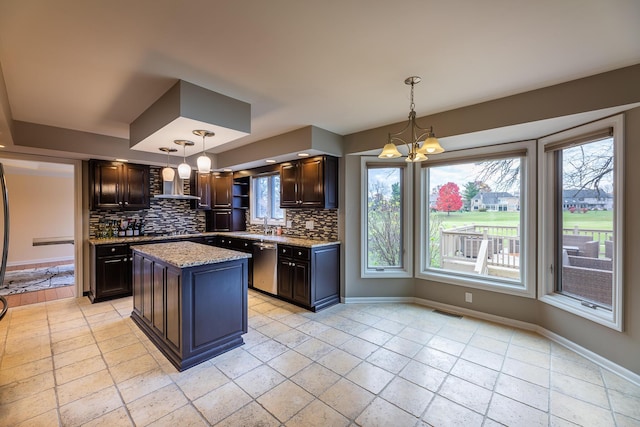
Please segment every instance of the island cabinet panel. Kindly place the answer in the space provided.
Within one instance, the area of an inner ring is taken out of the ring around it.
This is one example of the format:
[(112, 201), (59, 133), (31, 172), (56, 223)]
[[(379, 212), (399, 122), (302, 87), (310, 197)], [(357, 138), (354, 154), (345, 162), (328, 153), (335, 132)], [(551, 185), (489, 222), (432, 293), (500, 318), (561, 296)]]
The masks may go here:
[[(213, 342), (235, 336), (246, 332), (247, 326), (244, 321), (243, 314), (244, 290), (236, 284), (246, 278), (246, 271), (241, 264), (234, 264), (214, 271), (210, 270), (192, 273), (193, 304), (190, 318), (192, 322), (191, 328), (193, 332), (193, 349), (208, 345)], [(213, 287), (211, 283), (218, 283)]]
[(181, 341), (181, 333), (182, 303), (181, 298), (182, 290), (181, 285), (182, 279), (181, 270), (172, 268), (166, 268), (165, 272), (166, 290), (166, 310), (165, 314), (166, 328), (166, 338), (170, 347), (172, 347), (174, 351), (179, 352), (181, 349), (180, 345)]
[(165, 327), (165, 314), (164, 305), (165, 293), (164, 289), (165, 281), (165, 267), (157, 263), (153, 263), (153, 270), (152, 285), (151, 289), (153, 309), (152, 324), (153, 326), (159, 334), (164, 335)]
[(152, 291), (153, 287), (153, 268), (154, 266), (152, 261), (148, 259), (142, 259), (142, 272), (140, 280), (142, 284), (142, 312), (144, 320), (151, 325), (153, 319)]
[[(131, 316), (133, 320), (178, 370), (183, 370), (202, 362), (243, 344), (242, 334), (247, 333), (247, 261), (246, 257), (181, 268), (169, 264), (162, 260), (138, 251), (134, 248), (133, 276), (134, 290), (134, 309)], [(223, 250), (203, 245), (196, 245), (215, 251)], [(143, 298), (137, 297), (140, 292)], [(153, 296), (146, 298), (147, 293)]]

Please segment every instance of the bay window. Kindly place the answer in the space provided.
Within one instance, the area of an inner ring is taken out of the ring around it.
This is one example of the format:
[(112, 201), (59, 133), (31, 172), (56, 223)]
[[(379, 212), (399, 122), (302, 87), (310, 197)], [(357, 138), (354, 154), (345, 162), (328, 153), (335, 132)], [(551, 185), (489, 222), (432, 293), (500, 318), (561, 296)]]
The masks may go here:
[(546, 137), (540, 140), (539, 151), (540, 160), (539, 173), (542, 180), (542, 190), (540, 194), (540, 251), (539, 256), (540, 300), (618, 330), (622, 329), (622, 193), (622, 116), (616, 116)]

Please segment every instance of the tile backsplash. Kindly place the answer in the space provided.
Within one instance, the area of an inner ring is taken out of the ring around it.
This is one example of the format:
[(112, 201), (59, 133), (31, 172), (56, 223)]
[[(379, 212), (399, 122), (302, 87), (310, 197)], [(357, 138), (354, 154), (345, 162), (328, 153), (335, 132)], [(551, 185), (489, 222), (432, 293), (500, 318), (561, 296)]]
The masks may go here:
[[(284, 235), (294, 237), (301, 237), (309, 239), (324, 240), (338, 240), (338, 209), (288, 209), (286, 212), (286, 220), (291, 221), (292, 225), (290, 228), (283, 228)], [(247, 210), (247, 231), (258, 233), (263, 233), (263, 226), (256, 224), (250, 224), (250, 212)], [(305, 228), (307, 221), (313, 221), (313, 230), (309, 230)]]
[[(150, 209), (135, 211), (117, 211), (95, 210), (90, 211), (89, 222), (89, 234), (91, 239), (97, 237), (98, 225), (109, 221), (126, 219), (140, 221), (144, 224), (144, 234), (148, 235), (159, 234), (169, 234), (187, 232), (204, 232), (206, 225), (205, 215), (204, 211), (191, 209), (190, 200), (164, 199), (157, 199), (152, 196), (162, 193), (162, 180), (160, 174), (161, 168), (152, 166), (150, 170)], [(184, 194), (190, 194), (189, 180), (184, 180)]]
[[(92, 210), (89, 214), (89, 232), (90, 238), (97, 238), (99, 224), (126, 219), (140, 221), (144, 224), (144, 235), (183, 233), (181, 232), (206, 232), (206, 217), (205, 211), (192, 209), (189, 200), (165, 199), (157, 199), (152, 196), (162, 193), (161, 168), (152, 166), (150, 170), (150, 209), (135, 211), (120, 211)], [(338, 209), (288, 209), (285, 218), (293, 224), (290, 228), (283, 228), (283, 233), (288, 236), (322, 240), (338, 240)], [(262, 225), (250, 225), (250, 211), (247, 209), (247, 232), (263, 233)], [(184, 180), (184, 194), (191, 194), (189, 180)], [(313, 221), (313, 230), (306, 229), (306, 221)]]

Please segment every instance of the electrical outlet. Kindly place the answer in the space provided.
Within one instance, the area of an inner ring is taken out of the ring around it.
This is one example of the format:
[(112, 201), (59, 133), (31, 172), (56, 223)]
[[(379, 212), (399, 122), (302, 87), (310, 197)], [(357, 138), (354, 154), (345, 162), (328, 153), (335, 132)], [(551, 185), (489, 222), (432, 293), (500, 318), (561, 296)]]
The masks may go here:
[(312, 221), (306, 221), (305, 227), (309, 230), (313, 230), (314, 228), (314, 221), (310, 220)]
[(293, 221), (290, 220), (286, 221), (286, 228), (292, 228), (292, 222)]
[(468, 292), (466, 292), (465, 295), (465, 302), (470, 303), (472, 303), (472, 293)]

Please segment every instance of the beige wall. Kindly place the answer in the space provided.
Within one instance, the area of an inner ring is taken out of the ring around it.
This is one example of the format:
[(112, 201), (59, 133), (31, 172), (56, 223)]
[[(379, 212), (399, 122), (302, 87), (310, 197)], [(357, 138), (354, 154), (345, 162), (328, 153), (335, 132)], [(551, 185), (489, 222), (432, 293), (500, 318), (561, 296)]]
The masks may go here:
[[(359, 153), (371, 150), (379, 150), (386, 139), (386, 133), (398, 128), (397, 124), (345, 136), (345, 149), (347, 165), (345, 172), (345, 223), (344, 296), (348, 298), (357, 297), (402, 297), (411, 296), (539, 325), (639, 375), (640, 369), (640, 265), (637, 261), (637, 244), (640, 240), (640, 194), (636, 183), (640, 182), (640, 169), (632, 166), (640, 160), (640, 108), (627, 107), (625, 114), (625, 211), (624, 232), (625, 240), (624, 293), (624, 331), (620, 332), (607, 328), (536, 300), (418, 279), (403, 280), (360, 279), (359, 274), (360, 260), (360, 176)], [(640, 64), (611, 72), (431, 116), (418, 119), (419, 123), (433, 124), (439, 136), (452, 136), (509, 126), (631, 104), (640, 102)], [(473, 305), (464, 303), (464, 291), (473, 291)], [(419, 240), (417, 236), (413, 247), (417, 252)]]
[(33, 238), (69, 236), (74, 236), (74, 184), (73, 177), (62, 177), (7, 173), (6, 178), (9, 198), (10, 218), (10, 236), (8, 260), (8, 266), (60, 260), (65, 259), (73, 260), (74, 256), (73, 245), (32, 246)]

